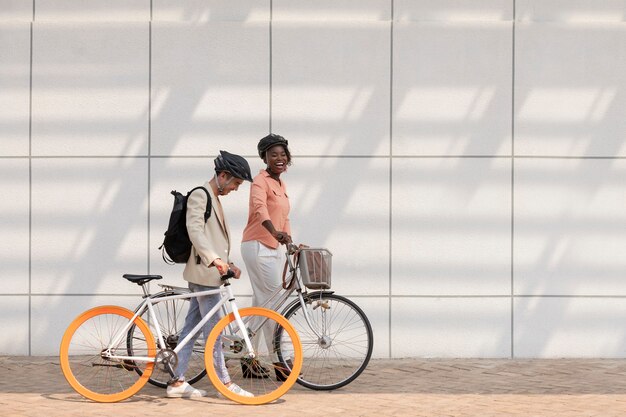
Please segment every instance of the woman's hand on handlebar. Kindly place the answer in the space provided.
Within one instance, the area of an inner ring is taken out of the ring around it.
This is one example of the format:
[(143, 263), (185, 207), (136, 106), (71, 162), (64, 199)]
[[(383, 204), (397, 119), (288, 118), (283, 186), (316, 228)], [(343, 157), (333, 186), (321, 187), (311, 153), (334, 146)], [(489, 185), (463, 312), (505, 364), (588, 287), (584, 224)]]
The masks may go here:
[(281, 231), (276, 231), (273, 235), (273, 236), (280, 244), (284, 244), (286, 245), (292, 243), (292, 241), (291, 237), (288, 233)]
[(287, 248), (289, 254), (293, 254), (300, 250), (301, 249), (305, 249), (309, 247), (308, 245), (302, 244), (296, 245), (291, 242), (288, 242), (290, 243), (286, 244)]

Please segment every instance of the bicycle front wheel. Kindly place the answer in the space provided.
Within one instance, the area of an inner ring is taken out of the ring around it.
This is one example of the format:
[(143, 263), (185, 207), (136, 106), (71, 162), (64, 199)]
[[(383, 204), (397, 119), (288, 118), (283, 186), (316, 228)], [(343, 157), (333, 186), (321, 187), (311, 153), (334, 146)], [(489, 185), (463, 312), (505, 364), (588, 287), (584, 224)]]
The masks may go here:
[[(305, 296), (305, 307), (297, 300), (288, 307), (283, 314), (295, 328), (300, 336), (304, 355), (302, 371), (297, 381), (301, 385), (314, 390), (333, 390), (347, 385), (361, 374), (370, 360), (373, 348), (373, 332), (369, 321), (361, 309), (352, 301), (344, 297), (330, 293), (317, 292)], [(282, 335), (278, 334), (276, 340), (278, 351), (284, 350)], [(303, 308), (305, 308), (312, 326), (307, 323)]]
[[(182, 331), (190, 302), (190, 298), (163, 300), (159, 300), (165, 296), (184, 294), (184, 291), (176, 291), (165, 291), (155, 294), (152, 298), (154, 312), (164, 339), (164, 349), (174, 350), (181, 339), (180, 335)], [(185, 378), (189, 384), (193, 384), (203, 378), (206, 373), (204, 366), (204, 337), (199, 337), (194, 343)], [(127, 335), (127, 346), (129, 355), (135, 355), (135, 346), (139, 346), (140, 350), (145, 344), (143, 333), (133, 324)], [(151, 384), (163, 388), (167, 388), (167, 383), (171, 378), (169, 371), (163, 367), (157, 366), (153, 371), (148, 381)], [(140, 316), (148, 325), (155, 339), (157, 339), (156, 324), (146, 308)], [(162, 349), (161, 340), (156, 340), (157, 346)], [(137, 368), (136, 372), (142, 375), (142, 369)]]
[[(253, 405), (263, 404), (274, 401), (286, 393), (295, 383), (302, 366), (302, 349), (297, 332), (289, 322), (280, 314), (268, 309), (255, 307), (238, 310), (245, 324), (245, 329), (241, 330), (235, 321), (235, 315), (231, 313), (224, 317), (218, 322), (209, 335), (205, 349), (205, 363), (208, 376), (215, 387), (225, 397), (242, 404)], [(271, 329), (279, 329), (285, 343), (289, 348), (289, 356), (279, 355), (271, 349), (261, 346), (252, 358), (246, 346), (243, 335), (243, 331), (247, 332), (251, 340), (259, 336), (255, 330), (265, 324)], [(230, 391), (225, 384), (230, 381), (221, 381), (215, 367), (214, 348), (221, 348), (224, 355), (227, 359), (226, 364), (229, 379), (254, 396), (249, 397)]]
[[(136, 361), (128, 357), (124, 334), (119, 334), (133, 317), (134, 313), (124, 308), (115, 306), (102, 306), (88, 310), (76, 318), (67, 329), (63, 337), (60, 348), (60, 362), (62, 371), (70, 386), (82, 396), (97, 402), (117, 402), (128, 398), (138, 392), (148, 381), (154, 366), (154, 361)], [(133, 323), (142, 335), (144, 343), (141, 347), (137, 344), (134, 352), (136, 357), (152, 358), (156, 357), (156, 346), (148, 326), (138, 317)], [(141, 374), (135, 372), (140, 367)], [(116, 357), (127, 357), (121, 360)]]

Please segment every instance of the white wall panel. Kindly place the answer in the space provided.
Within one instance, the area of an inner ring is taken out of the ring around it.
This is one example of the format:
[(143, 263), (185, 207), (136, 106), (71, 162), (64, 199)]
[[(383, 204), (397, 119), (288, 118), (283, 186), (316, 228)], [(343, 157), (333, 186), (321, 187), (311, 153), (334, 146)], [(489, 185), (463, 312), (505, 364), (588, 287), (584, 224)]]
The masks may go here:
[(31, 21), (33, 17), (33, 4), (34, 0), (0, 0), (0, 21), (10, 20), (17, 21)]
[(626, 55), (619, 52), (626, 50), (626, 24), (603, 22), (570, 24), (558, 23), (520, 23), (516, 26), (515, 111), (515, 151), (516, 155), (582, 156), (626, 156)]
[(314, 1), (304, 0), (272, 0), (272, 19), (275, 21), (302, 21), (321, 20), (325, 21), (344, 20), (356, 20), (360, 21), (367, 20), (389, 20), (391, 15), (391, 2), (388, 0), (318, 0)]
[(390, 23), (349, 21), (325, 23), (277, 22), (272, 25), (272, 130), (290, 139), (298, 140), (293, 151), (303, 155), (385, 155), (389, 153), (390, 69)]
[(448, 159), (397, 159), (393, 160), (392, 200), (393, 204), (392, 233), (392, 294), (399, 295), (500, 295), (510, 294), (511, 227), (511, 162), (507, 159), (470, 158)]
[(62, 22), (75, 21), (83, 22), (90, 21), (146, 21), (150, 19), (150, 6), (151, 0), (83, 0), (79, 1), (73, 0), (35, 0), (35, 19), (38, 21), (64, 21)]
[(622, 298), (544, 298), (531, 297), (515, 299), (515, 328), (514, 326), (515, 357), (551, 358), (572, 357), (617, 357), (622, 358), (626, 356), (626, 330), (623, 325), (626, 318), (626, 304)]
[(26, 156), (29, 152), (29, 140), (30, 52), (30, 23), (1, 22), (0, 27), (0, 135), (2, 139), (2, 146), (0, 146), (0, 156)]
[(139, 287), (125, 280), (118, 285), (124, 288), (126, 293), (136, 293), (137, 296), (38, 296), (32, 297), (32, 355), (58, 355), (58, 349), (65, 330), (76, 317), (83, 312), (94, 307), (105, 305), (117, 305), (133, 310), (142, 300)]
[(389, 337), (390, 333), (390, 299), (387, 297), (360, 297), (349, 297), (365, 314), (370, 322), (372, 328), (374, 344), (372, 358), (386, 358), (390, 357), (390, 341)]
[(516, 14), (516, 19), (523, 21), (565, 21), (569, 22), (590, 21), (623, 22), (626, 17), (626, 0), (515, 0)]
[[(387, 295), (389, 290), (389, 163), (387, 159), (351, 158), (316, 158), (298, 159), (294, 153), (294, 164), (284, 176), (291, 203), (292, 238), (298, 243), (304, 243), (314, 247), (327, 247), (333, 254), (333, 287), (339, 294), (360, 295)], [(294, 142), (294, 149), (300, 147), (299, 142)]]
[(228, 148), (230, 152), (252, 154), (259, 139), (269, 132), (269, 25), (264, 23), (220, 22), (208, 24), (185, 24), (157, 23), (153, 25), (152, 86), (152, 155), (214, 155), (220, 149)]
[(512, 32), (510, 23), (420, 23), (402, 22), (394, 25), (393, 102), (393, 155), (511, 155), (512, 64)]
[(270, 13), (270, 0), (230, 0), (226, 1), (222, 0), (152, 0), (153, 14), (153, 20), (158, 21), (197, 22), (220, 21), (247, 21), (260, 20), (269, 21)]
[(392, 314), (391, 321), (393, 325), (391, 335), (392, 357), (408, 357), (412, 356), (425, 357), (509, 357), (511, 348), (511, 301), (507, 298), (411, 298), (392, 298)]
[(128, 288), (123, 282), (122, 273), (145, 273), (147, 265), (147, 160), (130, 158), (110, 159), (86, 158), (62, 159), (43, 159), (33, 161), (32, 210), (32, 277), (33, 293), (46, 294), (107, 294), (128, 293)]
[[(0, 355), (27, 355), (29, 351), (29, 300), (27, 296), (0, 296), (0, 327), (5, 335), (10, 335), (10, 337), (4, 337), (0, 339)], [(58, 343), (52, 348), (58, 352)]]
[(34, 26), (33, 63), (32, 141), (33, 155), (146, 155), (147, 149), (149, 91), (148, 87), (149, 49), (149, 34), (148, 23), (132, 23), (65, 24), (41, 23)]
[(531, 160), (516, 160), (515, 187), (515, 240), (514, 244), (515, 294), (532, 295), (626, 295), (626, 282), (624, 278), (626, 263), (624, 252), (626, 245), (626, 211), (626, 160), (585, 159), (551, 159)]
[(474, 0), (470, 1), (460, 0), (394, 0), (394, 20), (401, 20), (426, 21), (456, 21), (477, 20), (484, 21), (511, 20), (513, 15), (513, 0)]
[[(159, 250), (172, 206), (171, 189), (185, 192), (213, 177), (213, 160), (221, 148), (248, 157), (254, 176), (265, 166), (256, 155), (257, 141), (271, 130), (288, 138), (295, 162), (284, 176), (290, 197), (293, 240), (333, 251), (333, 290), (354, 300), (368, 314), (374, 330), (374, 357), (558, 357), (565, 356), (626, 357), (624, 260), (626, 207), (626, 0), (0, 0), (0, 185), (6, 196), (0, 203), (0, 318), (0, 325), (18, 340), (9, 347), (0, 343), (0, 354), (56, 355), (61, 335), (71, 320), (87, 308), (103, 304), (137, 305), (140, 288), (120, 278), (124, 272), (162, 274), (166, 284), (184, 286), (183, 265), (166, 266)], [(248, 213), (249, 183), (222, 199), (232, 237), (231, 260), (244, 269), (239, 248)], [(250, 305), (252, 290), (246, 273), (232, 284), (241, 306)]]
[(29, 165), (26, 159), (0, 159), (0, 189), (5, 198), (0, 199), (0, 229), (2, 233), (2, 239), (0, 239), (0, 293), (4, 294), (19, 293), (23, 294), (29, 292)]

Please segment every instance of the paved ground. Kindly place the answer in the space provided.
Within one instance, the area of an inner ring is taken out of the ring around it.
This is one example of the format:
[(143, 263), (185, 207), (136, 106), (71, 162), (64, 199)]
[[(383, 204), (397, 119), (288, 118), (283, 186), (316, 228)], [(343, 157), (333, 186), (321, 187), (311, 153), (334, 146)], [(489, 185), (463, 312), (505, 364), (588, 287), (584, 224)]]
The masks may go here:
[[(349, 386), (333, 392), (316, 392), (297, 386), (275, 403), (259, 406), (244, 406), (211, 396), (192, 400), (164, 398), (164, 390), (147, 385), (139, 394), (124, 402), (113, 404), (97, 404), (84, 399), (72, 391), (61, 374), (57, 358), (25, 357), (0, 357), (0, 367), (3, 377), (0, 381), (0, 417), (104, 416), (135, 417), (140, 415), (195, 416), (201, 415), (273, 417), (290, 416), (304, 417), (309, 416), (430, 416), (623, 416), (626, 412), (626, 360), (411, 360), (373, 360), (364, 374)], [(196, 385), (213, 392), (208, 379)]]

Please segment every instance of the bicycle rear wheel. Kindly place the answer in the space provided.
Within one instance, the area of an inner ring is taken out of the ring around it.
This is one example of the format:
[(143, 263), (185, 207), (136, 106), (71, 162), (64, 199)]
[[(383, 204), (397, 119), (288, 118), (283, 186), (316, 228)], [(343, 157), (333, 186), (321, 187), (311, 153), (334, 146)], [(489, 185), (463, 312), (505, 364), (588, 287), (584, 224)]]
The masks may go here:
[[(60, 362), (62, 371), (70, 386), (82, 396), (97, 402), (117, 402), (128, 398), (138, 392), (147, 382), (153, 369), (154, 362), (136, 361), (129, 359), (115, 359), (108, 356), (107, 347), (111, 356), (128, 356), (123, 336), (116, 345), (111, 344), (133, 317), (134, 313), (124, 308), (115, 306), (102, 306), (88, 310), (77, 317), (66, 330), (60, 346)], [(138, 317), (133, 323), (143, 336), (143, 346), (135, 345), (135, 356), (154, 358), (156, 354), (156, 346), (147, 325)], [(141, 374), (135, 372), (139, 367)]]
[[(163, 336), (165, 340), (165, 349), (174, 349), (180, 340), (180, 334), (183, 328), (190, 302), (189, 298), (159, 301), (160, 298), (172, 295), (185, 294), (181, 289), (173, 291), (164, 291), (153, 295), (153, 308)], [(204, 337), (199, 337), (195, 342), (189, 362), (189, 367), (185, 375), (186, 381), (192, 385), (204, 377), (206, 373), (204, 362)], [(134, 324), (129, 330), (127, 337), (127, 346), (129, 355), (134, 355), (136, 344), (140, 347), (145, 345), (143, 334)], [(153, 371), (148, 381), (151, 384), (163, 388), (167, 387), (167, 383), (172, 377), (165, 368), (157, 366)], [(155, 328), (156, 324), (146, 308), (140, 316), (148, 325), (155, 340), (157, 335)], [(161, 342), (156, 340), (157, 346), (161, 349)], [(141, 375), (142, 370), (137, 367), (136, 372)]]
[(250, 323), (257, 327), (269, 320), (269, 327), (280, 329), (285, 345), (289, 346), (290, 356), (281, 358), (273, 351), (269, 352), (266, 347), (260, 347), (251, 359), (245, 344), (242, 331), (237, 324), (233, 313), (228, 314), (219, 321), (209, 335), (205, 349), (207, 353), (214, 351), (214, 347), (219, 343), (223, 351), (230, 380), (255, 396), (247, 397), (231, 392), (219, 378), (215, 368), (213, 354), (205, 354), (205, 363), (208, 375), (215, 388), (225, 397), (242, 404), (255, 405), (263, 404), (274, 401), (286, 393), (295, 383), (299, 372), (302, 366), (302, 349), (298, 335), (292, 325), (280, 314), (264, 308), (254, 307), (238, 310), (246, 326), (244, 330), (248, 333), (251, 339), (258, 336)]
[[(303, 307), (298, 299), (285, 309), (284, 315), (297, 331), (301, 339), (304, 357), (302, 370), (297, 382), (305, 387), (316, 390), (333, 390), (347, 385), (361, 374), (370, 360), (373, 348), (373, 333), (368, 319), (361, 309), (349, 299), (332, 293), (317, 292), (305, 295), (305, 307), (312, 325), (318, 334), (308, 325), (304, 315)], [(284, 351), (282, 334), (278, 333), (275, 341), (278, 352)]]

